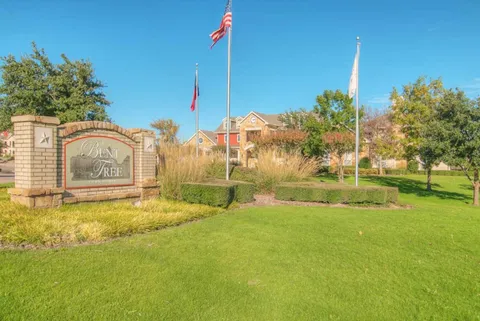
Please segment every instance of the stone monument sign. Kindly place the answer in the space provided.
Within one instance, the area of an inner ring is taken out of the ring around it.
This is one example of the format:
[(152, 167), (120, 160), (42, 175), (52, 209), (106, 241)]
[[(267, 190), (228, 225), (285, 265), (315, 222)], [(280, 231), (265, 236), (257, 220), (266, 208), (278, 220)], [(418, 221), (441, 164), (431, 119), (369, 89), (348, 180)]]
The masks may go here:
[(71, 203), (123, 199), (146, 199), (158, 196), (159, 191), (155, 175), (156, 158), (155, 153), (155, 133), (149, 130), (137, 129), (126, 130), (112, 123), (93, 121), (70, 123), (60, 125), (58, 118), (26, 115), (12, 117), (16, 140), (15, 175), (15, 187), (9, 190), (12, 201), (31, 207), (54, 207), (66, 203)]

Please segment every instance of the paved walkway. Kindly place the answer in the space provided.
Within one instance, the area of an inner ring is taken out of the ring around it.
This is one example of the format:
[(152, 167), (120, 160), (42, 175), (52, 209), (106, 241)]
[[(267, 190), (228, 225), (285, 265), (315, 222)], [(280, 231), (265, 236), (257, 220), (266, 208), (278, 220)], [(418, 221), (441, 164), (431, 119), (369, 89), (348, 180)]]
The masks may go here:
[(14, 161), (10, 161), (5, 163), (0, 163), (0, 170), (1, 168), (0, 175), (0, 183), (7, 183), (14, 182)]
[(7, 183), (14, 182), (14, 177), (15, 177), (13, 173), (1, 173), (0, 171), (0, 183)]

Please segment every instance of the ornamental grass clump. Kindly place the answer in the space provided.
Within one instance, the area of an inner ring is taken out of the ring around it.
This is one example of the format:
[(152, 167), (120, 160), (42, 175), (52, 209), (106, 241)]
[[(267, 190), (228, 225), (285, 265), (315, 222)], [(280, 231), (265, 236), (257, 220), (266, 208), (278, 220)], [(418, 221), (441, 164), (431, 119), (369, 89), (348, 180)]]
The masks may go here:
[(158, 179), (160, 186), (160, 191), (162, 198), (181, 200), (181, 193), (180, 189), (181, 183), (188, 182), (199, 182), (204, 181), (207, 177), (207, 168), (217, 161), (220, 156), (216, 153), (205, 154), (201, 152), (198, 158), (196, 155), (195, 146), (189, 146), (174, 144), (163, 144), (159, 149)]
[(260, 189), (266, 192), (272, 192), (276, 185), (282, 182), (294, 182), (304, 180), (318, 172), (320, 164), (319, 158), (309, 158), (305, 157), (299, 153), (289, 153), (276, 148), (268, 148), (259, 150), (257, 155), (258, 159), (257, 165), (257, 169), (259, 173), (259, 180), (258, 185)]

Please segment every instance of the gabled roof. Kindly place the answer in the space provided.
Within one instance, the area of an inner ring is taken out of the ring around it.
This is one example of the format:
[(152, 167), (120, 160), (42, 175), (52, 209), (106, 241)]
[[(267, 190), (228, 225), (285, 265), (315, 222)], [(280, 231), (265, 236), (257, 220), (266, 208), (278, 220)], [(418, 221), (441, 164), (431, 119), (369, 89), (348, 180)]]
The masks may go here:
[(261, 113), (254, 111), (252, 111), (248, 114), (247, 114), (241, 122), (242, 122), (246, 119), (252, 114), (253, 114), (262, 120), (267, 124), (273, 125), (275, 126), (282, 127), (284, 126), (283, 122), (282, 122), (279, 120), (280, 114), (267, 114)]
[[(199, 130), (199, 133), (203, 133), (212, 143), (216, 145), (217, 144), (216, 139), (216, 134), (214, 132), (207, 130)], [(196, 136), (196, 133), (195, 133), (185, 142), (187, 143), (191, 140)]]
[[(226, 129), (223, 128), (223, 122), (226, 118), (227, 117), (223, 118), (221, 123), (217, 128), (215, 131), (215, 133), (226, 133)], [(239, 129), (231, 125), (230, 132), (233, 133), (238, 133), (239, 131)], [(237, 120), (238, 116), (231, 116), (230, 118), (231, 122), (237, 123)], [(242, 118), (241, 116), (240, 118)]]
[(200, 130), (212, 143), (216, 144), (216, 135), (213, 131), (205, 130)]

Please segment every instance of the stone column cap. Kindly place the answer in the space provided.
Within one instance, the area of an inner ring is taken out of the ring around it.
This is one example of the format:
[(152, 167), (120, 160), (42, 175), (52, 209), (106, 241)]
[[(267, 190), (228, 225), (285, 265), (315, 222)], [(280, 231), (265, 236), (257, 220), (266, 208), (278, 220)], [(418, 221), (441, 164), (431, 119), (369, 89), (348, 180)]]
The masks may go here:
[(129, 131), (133, 134), (145, 134), (155, 136), (155, 131), (141, 128), (130, 128)]
[(18, 116), (12, 116), (11, 119), (12, 123), (29, 122), (35, 122), (39, 123), (48, 124), (58, 125), (60, 124), (60, 120), (56, 117), (43, 116), (27, 115), (22, 115)]

